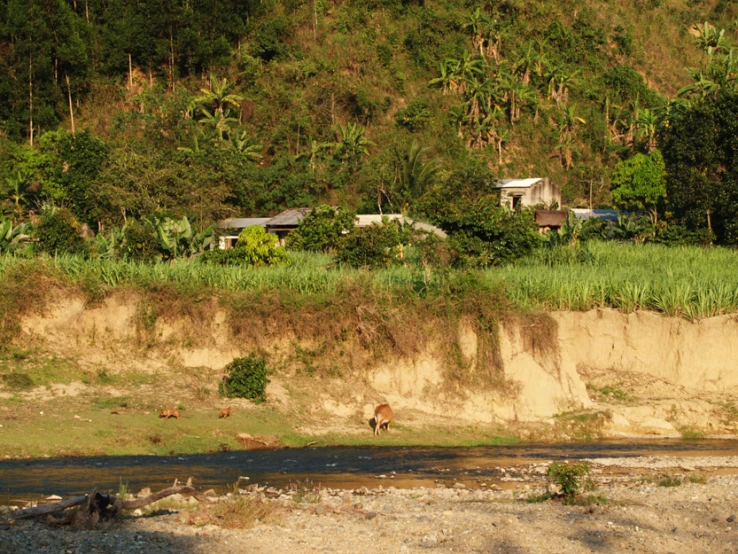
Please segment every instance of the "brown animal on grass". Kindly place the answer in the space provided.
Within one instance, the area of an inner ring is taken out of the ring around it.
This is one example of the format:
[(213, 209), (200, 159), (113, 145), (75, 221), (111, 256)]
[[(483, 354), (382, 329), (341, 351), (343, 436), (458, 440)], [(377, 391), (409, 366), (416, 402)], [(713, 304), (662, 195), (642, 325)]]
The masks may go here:
[(172, 409), (165, 409), (160, 411), (159, 417), (168, 419), (171, 417), (173, 417), (177, 419), (179, 418), (179, 412), (178, 408), (174, 408)]
[(218, 418), (227, 418), (233, 415), (232, 414), (231, 406), (228, 406), (228, 407), (220, 411)]
[(376, 407), (374, 413), (374, 436), (379, 435), (381, 427), (384, 427), (387, 431), (393, 418), (393, 412), (389, 404), (384, 403)]

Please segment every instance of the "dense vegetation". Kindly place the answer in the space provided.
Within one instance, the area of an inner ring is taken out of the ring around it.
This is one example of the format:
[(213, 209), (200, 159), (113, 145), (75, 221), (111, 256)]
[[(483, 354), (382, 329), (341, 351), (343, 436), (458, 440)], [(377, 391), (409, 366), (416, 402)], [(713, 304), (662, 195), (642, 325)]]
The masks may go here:
[[(735, 245), (738, 207), (734, 137), (736, 121), (736, 5), (725, 0), (523, 1), (456, 2), (283, 0), (138, 2), (133, 0), (5, 0), (0, 3), (0, 177), (4, 213), (17, 226), (24, 220), (61, 229), (60, 219), (39, 223), (51, 206), (65, 208), (73, 218), (65, 217), (71, 228), (85, 222), (110, 244), (122, 244), (128, 259), (146, 258), (153, 236), (198, 235), (223, 216), (267, 216), (289, 206), (340, 204), (361, 212), (410, 212), (474, 236), (457, 247), (458, 259), (486, 265), (495, 251), (485, 244), (495, 233), (485, 222), (489, 215), (505, 227), (506, 216), (492, 212), (490, 182), (499, 177), (543, 175), (561, 184), (568, 205), (611, 205), (650, 212), (655, 234), (673, 225), (672, 236)], [(178, 241), (170, 242), (170, 257), (180, 257)]]
[[(435, 269), (423, 264), (422, 254), (414, 248), (407, 248), (404, 264), (368, 272), (344, 266), (334, 267), (330, 256), (316, 253), (287, 252), (288, 262), (273, 266), (218, 266), (185, 260), (178, 263), (144, 263), (111, 259), (85, 260), (77, 256), (63, 255), (32, 260), (7, 255), (0, 257), (0, 271), (4, 284), (0, 292), (0, 301), (10, 303), (33, 292), (33, 302), (40, 302), (46, 275), (78, 283), (93, 300), (119, 288), (138, 287), (156, 291), (171, 285), (194, 301), (203, 294), (226, 295), (231, 292), (256, 292), (283, 291), (296, 296), (286, 304), (298, 306), (308, 299), (333, 298), (340, 290), (361, 289), (369, 297), (392, 293), (399, 305), (414, 298), (448, 298), (455, 302), (476, 291), (493, 291), (511, 307), (521, 308), (582, 310), (611, 307), (627, 312), (644, 309), (692, 319), (738, 312), (738, 252), (724, 248), (668, 247), (661, 245), (589, 241), (582, 244), (542, 248), (515, 264), (481, 271)], [(0, 303), (3, 321), (10, 312)]]

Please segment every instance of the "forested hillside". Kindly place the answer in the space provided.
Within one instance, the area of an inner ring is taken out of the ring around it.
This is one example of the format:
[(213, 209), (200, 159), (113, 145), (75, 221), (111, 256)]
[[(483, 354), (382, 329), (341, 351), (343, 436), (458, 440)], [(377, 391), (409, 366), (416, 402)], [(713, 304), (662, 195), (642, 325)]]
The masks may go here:
[[(738, 240), (725, 206), (738, 205), (735, 129), (738, 25), (738, 8), (732, 0), (491, 0), (483, 2), (437, 0), (5, 0), (0, 2), (0, 178), (4, 213), (17, 222), (49, 205), (64, 206), (96, 231), (153, 213), (189, 217), (201, 225), (226, 216), (267, 216), (288, 207), (331, 203), (366, 212), (428, 212), (445, 199), (489, 194), (489, 182), (498, 177), (548, 176), (561, 185), (565, 204), (631, 207), (699, 229), (708, 225), (725, 244)], [(664, 167), (675, 190), (638, 195), (637, 168), (651, 163)]]

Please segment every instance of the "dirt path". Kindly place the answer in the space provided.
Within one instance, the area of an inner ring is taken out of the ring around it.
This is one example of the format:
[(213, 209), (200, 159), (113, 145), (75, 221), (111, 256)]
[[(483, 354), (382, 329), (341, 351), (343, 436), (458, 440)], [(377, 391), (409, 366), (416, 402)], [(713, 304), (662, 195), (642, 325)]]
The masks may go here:
[(449, 487), (396, 489), (392, 486), (348, 491), (320, 489), (304, 483), (284, 492), (257, 486), (225, 497), (212, 497), (202, 505), (193, 500), (169, 500), (145, 513), (137, 513), (106, 529), (91, 531), (55, 529), (40, 521), (0, 525), (0, 553), (29, 552), (49, 553), (128, 552), (201, 554), (206, 553), (383, 553), (412, 552), (579, 553), (599, 552), (698, 553), (738, 553), (738, 475), (715, 475), (729, 466), (723, 458), (706, 459), (701, 462), (707, 473), (678, 469), (680, 460), (644, 460), (616, 473), (608, 464), (594, 465), (592, 475), (597, 487), (589, 504), (568, 506), (556, 501), (530, 503), (527, 499), (546, 490), (546, 482), (539, 467), (530, 467), (514, 490), (489, 490), (490, 486), (465, 487), (460, 484)]

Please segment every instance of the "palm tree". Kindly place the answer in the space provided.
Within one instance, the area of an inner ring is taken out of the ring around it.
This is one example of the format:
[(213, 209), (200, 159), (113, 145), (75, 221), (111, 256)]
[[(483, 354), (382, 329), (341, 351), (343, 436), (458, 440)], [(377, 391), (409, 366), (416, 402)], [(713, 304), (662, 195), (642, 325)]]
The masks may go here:
[(402, 189), (407, 191), (416, 199), (422, 196), (427, 189), (432, 186), (437, 177), (441, 164), (440, 159), (436, 158), (424, 159), (426, 154), (431, 150), (427, 147), (421, 147), (417, 140), (413, 140), (403, 160), (400, 176)]
[(717, 82), (707, 76), (704, 72), (691, 69), (686, 69), (690, 75), (694, 80), (694, 83), (685, 86), (678, 90), (677, 95), (680, 97), (693, 94), (698, 94), (703, 98), (719, 90), (720, 86)]

